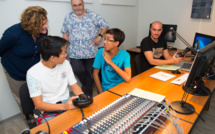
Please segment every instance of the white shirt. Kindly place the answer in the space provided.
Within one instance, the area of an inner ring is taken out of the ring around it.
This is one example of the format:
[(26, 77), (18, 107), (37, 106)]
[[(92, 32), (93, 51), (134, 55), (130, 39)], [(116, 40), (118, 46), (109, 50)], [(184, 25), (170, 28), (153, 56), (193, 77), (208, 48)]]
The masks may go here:
[(74, 76), (74, 74), (70, 64), (69, 61), (65, 60), (62, 64), (59, 64), (55, 67), (51, 69), (43, 65), (41, 61), (29, 69), (27, 73), (27, 82), (29, 90), (30, 96), (31, 98), (34, 97), (42, 95), (42, 98), (44, 102), (53, 103), (53, 104), (59, 101), (68, 99), (69, 97), (69, 93), (68, 84), (71, 85), (75, 84), (77, 82)]

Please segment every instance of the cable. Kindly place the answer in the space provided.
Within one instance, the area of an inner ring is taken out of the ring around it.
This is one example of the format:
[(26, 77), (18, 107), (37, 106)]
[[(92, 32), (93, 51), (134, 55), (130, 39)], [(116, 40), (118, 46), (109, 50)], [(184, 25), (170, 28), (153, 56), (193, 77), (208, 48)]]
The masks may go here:
[[(169, 120), (174, 127), (176, 129), (174, 130), (181, 134), (183, 134), (183, 127), (181, 125), (180, 121), (178, 117), (176, 119), (178, 120), (175, 120), (175, 118), (172, 114), (171, 116), (172, 111), (174, 114), (175, 112), (170, 110), (170, 109), (168, 105), (167, 106), (165, 102), (162, 102), (158, 104), (159, 106), (159, 104), (162, 105), (158, 107), (160, 108), (154, 109), (153, 108), (150, 114), (153, 115), (155, 115), (163, 117)], [(167, 125), (161, 120), (161, 119), (157, 118), (153, 123), (154, 124), (163, 127)], [(173, 130), (168, 127), (166, 128), (167, 130), (165, 131), (168, 131), (170, 133), (174, 133)], [(144, 119), (144, 117), (149, 118), (156, 118), (153, 116), (147, 115), (143, 117)], [(153, 125), (150, 126), (154, 127)], [(178, 123), (175, 122), (177, 121)], [(162, 123), (163, 125), (160, 124)], [(169, 111), (166, 111), (167, 110)]]
[[(168, 131), (172, 131), (171, 128), (169, 126), (167, 126), (167, 124), (163, 121), (161, 119), (158, 118), (155, 119), (161, 122), (162, 124), (164, 124), (165, 126), (162, 125), (159, 125), (162, 126), (163, 128), (166, 128)], [(143, 118), (145, 117), (149, 118), (150, 121), (150, 117), (155, 118), (151, 116), (144, 116)], [(157, 123), (159, 123), (157, 122)], [(154, 121), (153, 121), (154, 122)], [(156, 121), (155, 122), (156, 122)], [(169, 129), (169, 130), (168, 129)]]
[[(168, 131), (170, 134), (174, 134), (168, 130), (163, 130), (160, 128), (159, 128), (160, 127), (161, 127), (164, 128), (162, 125), (158, 124), (157, 125), (156, 127), (155, 125), (153, 125), (153, 122), (144, 122), (140, 123), (137, 124), (140, 124), (141, 126), (145, 125), (148, 126), (150, 123), (150, 127), (153, 127), (162, 131), (166, 133), (168, 133), (164, 131)], [(137, 132), (139, 129), (138, 127)], [(158, 126), (160, 126), (158, 127), (157, 127)], [(136, 131), (135, 130), (135, 132), (136, 132)], [(142, 131), (141, 130), (141, 132), (142, 132)]]
[[(180, 118), (179, 119), (184, 121), (193, 125), (194, 123), (191, 122)], [(174, 117), (175, 117), (175, 116), (174, 115)]]
[[(205, 120), (194, 110), (194, 111), (203, 122), (205, 123)], [(193, 109), (189, 108), (192, 110), (193, 110)]]
[(43, 115), (38, 109), (34, 109), (33, 112), (35, 114), (40, 117), (42, 117), (45, 121), (48, 127), (48, 134), (50, 134), (50, 127), (46, 119)]
[(90, 128), (90, 123), (88, 119), (86, 117), (85, 119), (84, 113), (82, 108), (80, 106), (80, 108), (82, 115), (82, 120), (86, 119), (87, 123), (87, 127), (89, 132), (89, 134), (92, 134), (92, 132)]
[(214, 77), (215, 76), (215, 72), (214, 74), (210, 75), (207, 76), (206, 79), (210, 79)]
[(123, 96), (121, 95), (111, 91), (109, 91), (109, 88), (107, 91), (117, 95), (119, 96)]
[[(176, 127), (177, 130), (183, 132), (184, 130), (183, 130), (183, 126), (182, 126), (180, 119), (178, 117), (175, 111), (174, 111), (174, 109), (171, 107), (171, 103), (167, 99), (165, 99), (166, 102), (167, 103), (167, 105), (164, 105), (166, 107), (168, 105), (168, 108), (165, 109), (169, 109), (170, 115), (174, 121), (175, 121), (173, 117), (175, 117), (176, 116), (177, 118), (176, 119), (177, 119), (177, 122), (178, 122), (180, 129), (179, 128), (175, 126), (175, 123), (174, 126)], [(170, 109), (172, 109), (171, 111)], [(169, 108), (170, 108), (170, 109)], [(173, 115), (172, 115), (173, 114)]]

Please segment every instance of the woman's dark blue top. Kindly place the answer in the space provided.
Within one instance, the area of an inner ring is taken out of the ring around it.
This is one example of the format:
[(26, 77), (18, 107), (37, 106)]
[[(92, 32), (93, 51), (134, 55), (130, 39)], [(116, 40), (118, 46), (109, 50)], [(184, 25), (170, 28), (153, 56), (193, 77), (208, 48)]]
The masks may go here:
[(10, 27), (4, 32), (2, 37), (0, 41), (0, 52), (1, 62), (3, 66), (6, 70), (10, 76), (16, 80), (26, 80), (26, 76), (27, 70), (35, 64), (40, 61), (40, 54), (38, 40), (45, 35), (40, 34), (35, 43), (34, 41), (31, 34), (29, 34), (25, 31), (22, 28), (20, 23), (19, 23)]

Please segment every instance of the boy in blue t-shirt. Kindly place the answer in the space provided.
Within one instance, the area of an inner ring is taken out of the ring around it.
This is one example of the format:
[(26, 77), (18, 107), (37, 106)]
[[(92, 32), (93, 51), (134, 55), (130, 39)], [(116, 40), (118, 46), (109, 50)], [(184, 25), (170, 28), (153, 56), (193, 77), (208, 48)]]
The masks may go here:
[[(111, 29), (109, 29), (106, 34), (104, 40), (104, 48), (99, 49), (95, 58), (93, 66), (94, 68), (93, 72), (93, 76), (94, 80), (100, 94), (101, 93), (109, 89), (125, 81), (125, 82), (129, 82), (131, 78), (131, 73), (130, 56), (128, 52), (124, 50), (120, 50), (118, 47), (121, 45), (125, 38), (125, 36), (124, 32), (119, 29), (115, 28)], [(99, 73), (101, 70), (101, 80), (100, 82)]]

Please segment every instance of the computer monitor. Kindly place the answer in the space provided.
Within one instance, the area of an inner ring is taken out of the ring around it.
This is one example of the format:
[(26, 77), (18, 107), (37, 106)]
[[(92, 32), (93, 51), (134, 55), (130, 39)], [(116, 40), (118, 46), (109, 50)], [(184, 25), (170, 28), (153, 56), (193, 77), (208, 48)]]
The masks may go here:
[(210, 43), (198, 51), (196, 55), (192, 66), (187, 80), (183, 87), (184, 91), (194, 95), (205, 96), (210, 94), (212, 92), (208, 88), (204, 86), (204, 82), (202, 79), (209, 71), (212, 66), (213, 62), (214, 62), (215, 52), (215, 41), (211, 42), (213, 43)]
[(206, 46), (210, 43), (214, 41), (215, 39), (215, 37), (213, 36), (208, 35), (200, 33), (196, 33), (194, 39), (193, 44), (193, 48), (197, 51), (198, 51)]
[[(166, 34), (170, 29), (171, 26), (176, 32), (177, 30), (177, 25), (171, 24), (163, 24), (163, 30), (161, 34), (161, 36), (165, 37)], [(150, 29), (152, 24), (151, 22), (149, 30), (149, 35), (151, 35)], [(173, 42), (175, 41), (170, 41)]]

